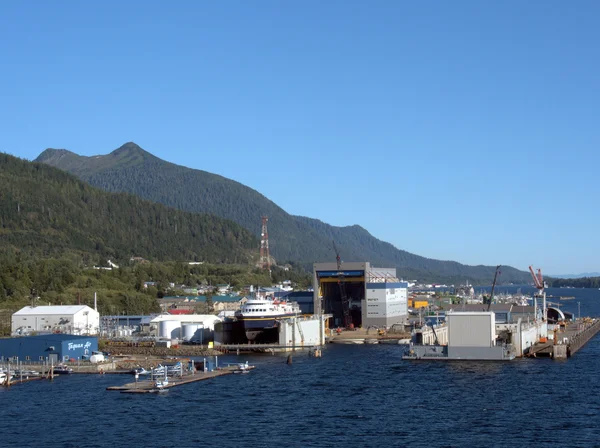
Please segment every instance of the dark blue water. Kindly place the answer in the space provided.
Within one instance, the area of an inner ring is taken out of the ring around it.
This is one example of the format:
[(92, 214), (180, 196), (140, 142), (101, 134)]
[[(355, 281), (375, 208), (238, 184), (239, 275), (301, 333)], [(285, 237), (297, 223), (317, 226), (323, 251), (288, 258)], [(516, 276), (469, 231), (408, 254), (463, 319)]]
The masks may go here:
[[(320, 447), (335, 446), (355, 447), (388, 446), (499, 446), (600, 446), (600, 386), (597, 375), (600, 365), (600, 336), (566, 362), (522, 359), (507, 363), (456, 362), (452, 363), (414, 363), (400, 360), (402, 346), (380, 345), (346, 346), (328, 345), (321, 359), (294, 354), (293, 365), (287, 365), (283, 356), (228, 357), (230, 361), (249, 361), (259, 367), (248, 375), (232, 375), (174, 388), (166, 395), (129, 395), (106, 391), (105, 387), (131, 381), (131, 377), (118, 375), (61, 377), (52, 382), (40, 381), (0, 390), (0, 446), (38, 447), (42, 446), (75, 447), (136, 446), (142, 447), (213, 446), (257, 447), (268, 446)], [(600, 315), (600, 291), (560, 290), (562, 295), (577, 295), (574, 308), (580, 300), (582, 314)]]

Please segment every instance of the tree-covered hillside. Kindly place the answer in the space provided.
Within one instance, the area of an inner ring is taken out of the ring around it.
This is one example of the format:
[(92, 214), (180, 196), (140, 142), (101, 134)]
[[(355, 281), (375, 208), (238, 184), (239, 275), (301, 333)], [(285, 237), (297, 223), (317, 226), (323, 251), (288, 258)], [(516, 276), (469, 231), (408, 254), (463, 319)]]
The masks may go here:
[[(203, 171), (191, 169), (166, 162), (145, 151), (133, 143), (128, 143), (108, 155), (88, 157), (80, 156), (69, 151), (49, 149), (43, 152), (36, 160), (68, 171), (97, 187), (112, 192), (129, 192), (144, 198), (183, 210), (209, 213), (234, 221), (256, 235), (260, 234), (261, 216), (268, 215), (271, 253), (280, 261), (297, 261), (308, 265), (314, 262), (335, 261), (335, 255), (332, 248), (332, 239), (336, 241), (343, 259), (347, 261), (365, 260), (380, 266), (399, 268), (398, 272), (401, 277), (429, 281), (456, 283), (466, 280), (476, 283), (491, 283), (495, 267), (485, 266), (469, 266), (451, 262), (428, 259), (401, 250), (372, 236), (361, 226), (336, 227), (311, 218), (292, 216), (260, 193), (235, 181)], [(522, 283), (529, 280), (528, 273), (507, 267), (503, 271), (502, 282)]]
[(106, 263), (106, 257), (119, 262), (134, 256), (160, 260), (187, 260), (232, 263), (247, 263), (259, 244), (257, 238), (235, 223), (215, 216), (185, 212), (141, 199), (135, 195), (108, 193), (94, 188), (71, 175), (47, 165), (29, 162), (4, 154), (0, 154), (0, 249), (4, 251), (12, 249), (45, 257), (76, 253), (81, 255), (85, 264), (99, 262)]

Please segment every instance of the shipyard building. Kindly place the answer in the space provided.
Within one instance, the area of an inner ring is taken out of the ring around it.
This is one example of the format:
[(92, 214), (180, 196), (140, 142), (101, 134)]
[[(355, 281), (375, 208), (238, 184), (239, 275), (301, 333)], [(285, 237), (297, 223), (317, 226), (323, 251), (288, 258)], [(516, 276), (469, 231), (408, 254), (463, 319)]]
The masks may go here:
[(30, 361), (41, 362), (49, 362), (55, 364), (64, 361), (87, 359), (91, 356), (93, 352), (98, 350), (98, 341), (96, 337), (78, 336), (63, 334), (48, 334), (45, 335), (0, 339), (0, 361), (14, 361), (18, 360), (24, 362)]
[(408, 283), (399, 281), (395, 268), (376, 268), (371, 266), (369, 262), (343, 262), (338, 270), (337, 263), (315, 263), (313, 271), (313, 301), (315, 314), (332, 314), (328, 327), (339, 327), (345, 325), (345, 312), (349, 312), (352, 326), (366, 328), (371, 326), (386, 327), (405, 322), (408, 315)]
[(99, 333), (100, 318), (97, 311), (85, 305), (62, 305), (58, 306), (27, 306), (16, 312), (12, 315), (11, 324), (11, 331), (13, 335), (25, 335), (33, 333), (63, 333), (75, 335), (95, 335)]

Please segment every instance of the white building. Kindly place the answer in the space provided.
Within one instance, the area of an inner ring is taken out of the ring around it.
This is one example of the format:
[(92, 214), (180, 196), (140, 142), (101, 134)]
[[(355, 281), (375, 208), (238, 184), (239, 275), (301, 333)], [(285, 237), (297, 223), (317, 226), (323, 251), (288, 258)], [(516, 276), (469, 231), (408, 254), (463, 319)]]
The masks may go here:
[(372, 325), (388, 327), (394, 324), (404, 322), (408, 314), (408, 284), (401, 282), (389, 282), (371, 282), (366, 284), (366, 307), (362, 307), (362, 318), (363, 326), (367, 327)]
[(78, 335), (96, 335), (99, 331), (99, 313), (95, 310), (86, 305), (61, 305), (59, 306), (37, 306), (35, 307), (27, 306), (16, 312), (12, 315), (11, 328), (13, 335), (25, 335), (34, 332), (51, 332)]

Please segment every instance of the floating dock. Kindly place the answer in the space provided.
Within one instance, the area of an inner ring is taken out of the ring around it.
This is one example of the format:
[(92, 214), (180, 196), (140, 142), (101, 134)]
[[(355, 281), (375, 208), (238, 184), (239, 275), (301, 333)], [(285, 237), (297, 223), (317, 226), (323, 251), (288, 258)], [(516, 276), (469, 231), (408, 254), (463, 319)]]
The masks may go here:
[(156, 386), (156, 381), (162, 378), (150, 379), (146, 379), (135, 382), (128, 383), (120, 386), (109, 386), (105, 390), (114, 391), (119, 391), (122, 393), (155, 393), (160, 390), (164, 390), (183, 385), (206, 380), (230, 374), (247, 372), (255, 368), (255, 366), (249, 366), (242, 371), (238, 366), (229, 366), (208, 372), (197, 372), (185, 374), (182, 376), (168, 376), (168, 383), (159, 389)]

